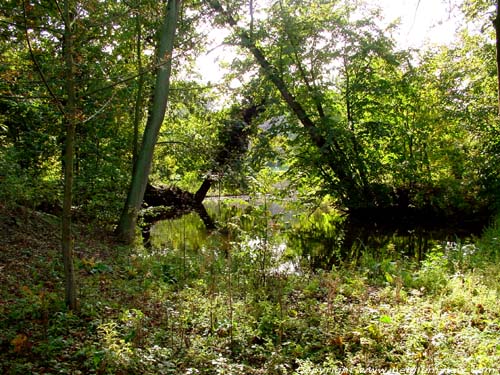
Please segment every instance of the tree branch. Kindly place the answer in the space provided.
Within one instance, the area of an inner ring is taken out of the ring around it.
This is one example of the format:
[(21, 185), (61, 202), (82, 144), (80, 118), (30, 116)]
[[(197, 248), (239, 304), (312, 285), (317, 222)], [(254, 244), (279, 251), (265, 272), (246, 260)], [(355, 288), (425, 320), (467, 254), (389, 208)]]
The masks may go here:
[(29, 35), (27, 21), (27, 15), (26, 4), (23, 0), (23, 12), (24, 26), (25, 35), (30, 55), (33, 62), (42, 80), (50, 95), (55, 102), (58, 109), (65, 117), (66, 115), (63, 104), (61, 102), (57, 97), (51, 88), (35, 56), (32, 48), (31, 41)]

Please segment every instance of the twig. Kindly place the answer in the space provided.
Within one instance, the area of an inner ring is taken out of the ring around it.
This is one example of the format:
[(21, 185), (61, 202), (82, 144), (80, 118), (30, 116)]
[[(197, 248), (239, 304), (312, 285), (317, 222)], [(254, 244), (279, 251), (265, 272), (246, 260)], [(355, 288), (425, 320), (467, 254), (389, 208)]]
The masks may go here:
[(81, 124), (84, 124), (96, 117), (99, 114), (106, 108), (114, 97), (115, 97), (116, 93), (113, 93), (112, 95), (105, 104), (92, 115), (86, 119), (81, 122)]
[(29, 36), (27, 21), (27, 15), (26, 4), (27, 3), (23, 2), (23, 16), (25, 27), (25, 34), (28, 47), (31, 58), (42, 80), (50, 95), (55, 102), (58, 109), (65, 117), (66, 115), (64, 107), (59, 99), (52, 90), (48, 83), (48, 82), (34, 54)]

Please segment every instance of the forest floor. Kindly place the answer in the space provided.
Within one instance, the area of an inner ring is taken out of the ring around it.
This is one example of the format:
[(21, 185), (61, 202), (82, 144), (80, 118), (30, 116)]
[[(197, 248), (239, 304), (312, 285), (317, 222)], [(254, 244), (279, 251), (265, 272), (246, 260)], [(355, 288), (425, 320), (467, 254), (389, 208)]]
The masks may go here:
[(368, 256), (358, 262), (327, 271), (309, 271), (298, 274), (267, 274), (243, 254), (225, 257), (220, 253), (198, 251), (196, 257), (186, 258), (176, 253), (117, 245), (108, 231), (86, 223), (75, 223), (75, 266), (77, 271), (80, 305), (77, 313), (67, 311), (64, 305), (64, 287), (58, 218), (19, 207), (7, 208), (0, 204), (0, 374), (350, 374), (499, 374), (500, 352), (500, 266), (499, 262), (500, 230), (493, 228), (481, 240), (467, 244), (448, 244), (430, 253), (420, 264), (405, 259), (375, 259)]

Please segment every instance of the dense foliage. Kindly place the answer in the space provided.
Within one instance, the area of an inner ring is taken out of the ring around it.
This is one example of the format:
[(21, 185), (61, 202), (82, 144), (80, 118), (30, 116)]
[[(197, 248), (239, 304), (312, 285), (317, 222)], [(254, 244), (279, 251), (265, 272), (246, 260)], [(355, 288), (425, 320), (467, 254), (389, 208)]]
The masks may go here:
[[(454, 3), (464, 14), (464, 25), (450, 45), (428, 45), (420, 50), (400, 49), (393, 36), (398, 24), (386, 24), (376, 6), (338, 0), (202, 1), (4, 0), (0, 6), (0, 228), (0, 372), (8, 374), (327, 374), (388, 372), (415, 373), (494, 373), (499, 361), (499, 264), (498, 223), (471, 240), (471, 225), (484, 224), (500, 207), (500, 76), (498, 70), (500, 55), (498, 3), (492, 0), (458, 0)], [(220, 32), (225, 35), (226, 76), (212, 84), (213, 67), (195, 66), (199, 55), (215, 47), (210, 39)], [(146, 207), (152, 200), (143, 202), (147, 186), (164, 203), (166, 191), (173, 207)], [(448, 232), (437, 241), (430, 233), (452, 223), (468, 233)], [(127, 227), (126, 246), (111, 234)], [(368, 223), (376, 238), (365, 236), (360, 228)], [(156, 221), (195, 210), (175, 221)], [(220, 199), (224, 195), (238, 195), (233, 201)]]
[(75, 246), (81, 305), (79, 314), (66, 311), (60, 297), (63, 288), (62, 269), (56, 238), (57, 222), (52, 216), (19, 209), (15, 211), (0, 210), (3, 236), (0, 242), (3, 249), (0, 259), (5, 268), (1, 275), (0, 336), (0, 372), (7, 374), (45, 373), (50, 374), (333, 374), (345, 371), (350, 374), (389, 373), (468, 374), (472, 373), (495, 374), (500, 356), (498, 337), (500, 318), (498, 309), (499, 279), (498, 224), (486, 232), (481, 241), (435, 243), (421, 261), (405, 257), (402, 244), (394, 238), (385, 239), (375, 248), (364, 247), (363, 255), (356, 261), (346, 261), (328, 270), (312, 269), (310, 259), (321, 252), (316, 241), (305, 248), (287, 240), (288, 234), (333, 233), (330, 213), (320, 208), (313, 216), (290, 222), (284, 213), (272, 213), (272, 200), (265, 205), (235, 201), (211, 212), (226, 229), (208, 234), (196, 214), (158, 224), (153, 232), (153, 247), (128, 249), (111, 244), (103, 232), (89, 233), (86, 225), (78, 226)]
[[(334, 196), (341, 207), (429, 206), (436, 210), (475, 212), (496, 202), (498, 131), (496, 111), (496, 62), (490, 27), (482, 35), (463, 30), (454, 44), (420, 51), (398, 50), (391, 35), (395, 27), (382, 28), (378, 14), (333, 2), (296, 2), (254, 3), (250, 10), (242, 3), (234, 2), (207, 10), (195, 3), (184, 3), (180, 15), (169, 107), (155, 156), (151, 180), (195, 191), (213, 169), (218, 147), (217, 133), (229, 123), (238, 106), (260, 105), (263, 109), (254, 123), (252, 150), (222, 179), (223, 187), (249, 190), (248, 177), (255, 177), (265, 165), (291, 171), (284, 179)], [(146, 116), (147, 102), (155, 68), (154, 50), (163, 8), (156, 3), (119, 4), (91, 1), (80, 4), (74, 27), (78, 115), (75, 168), (75, 205), (91, 217), (115, 222), (123, 202)], [(13, 1), (2, 4), (2, 30), (1, 149), (2, 198), (35, 206), (55, 209), (61, 205), (62, 148), (65, 136), (59, 104), (64, 104), (62, 53), (62, 25), (56, 5), (24, 4)], [(228, 26), (227, 15), (239, 20), (233, 36), (228, 36), (226, 43), (238, 46), (228, 79), (241, 81), (240, 87), (226, 92), (224, 86), (208, 87), (195, 81), (192, 60), (206, 45), (200, 30)], [(280, 90), (264, 71), (261, 75), (246, 43), (254, 44), (313, 125), (305, 126), (290, 103), (281, 100)]]

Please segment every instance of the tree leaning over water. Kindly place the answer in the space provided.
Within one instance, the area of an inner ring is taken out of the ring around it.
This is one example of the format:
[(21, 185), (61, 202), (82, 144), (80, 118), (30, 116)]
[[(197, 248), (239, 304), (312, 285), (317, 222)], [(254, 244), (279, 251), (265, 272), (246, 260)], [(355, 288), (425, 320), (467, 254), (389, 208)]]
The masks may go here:
[[(148, 57), (159, 38), (153, 35), (164, 21), (166, 2), (72, 2), (76, 9), (72, 25), (74, 70), (65, 69), (62, 9), (65, 1), (47, 3), (4, 2), (0, 7), (2, 25), (0, 81), (0, 196), (6, 200), (60, 215), (63, 204), (63, 146), (66, 141), (67, 119), (56, 104), (74, 106), (66, 92), (72, 77), (76, 85), (73, 207), (80, 216), (114, 225), (123, 211), (118, 233), (133, 238), (135, 215), (140, 208), (142, 187), (149, 174), (151, 184), (173, 185), (187, 191), (198, 191), (198, 201), (208, 193), (212, 176), (221, 175), (209, 162), (217, 159), (217, 134), (227, 129), (221, 119), (226, 116), (212, 105), (223, 86), (199, 85), (189, 70), (196, 54), (206, 47), (207, 23), (234, 31), (223, 42), (237, 47), (228, 78), (240, 80), (244, 88), (224, 91), (224, 106), (233, 101), (238, 108), (245, 90), (253, 103), (265, 103), (257, 121), (274, 123), (270, 132), (255, 125), (255, 134), (251, 133), (249, 154), (241, 157), (242, 163), (260, 161), (244, 171), (230, 168), (243, 183), (260, 172), (270, 154), (253, 146), (257, 138), (276, 144), (281, 161), (272, 167), (290, 171), (287, 176), (295, 185), (316, 191), (311, 196), (332, 195), (339, 207), (413, 205), (432, 205), (443, 210), (473, 206), (482, 193), (495, 200), (498, 183), (499, 130), (497, 124), (494, 31), (491, 22), (495, 0), (469, 0), (480, 12), (476, 18), (488, 26), (488, 33), (469, 35), (455, 44), (421, 51), (396, 51), (390, 30), (377, 27), (373, 17), (351, 3), (335, 1), (251, 1), (214, 0), (207, 2), (184, 2), (175, 29), (176, 51), (167, 113), (169, 126), (159, 134), (159, 144), (168, 145), (154, 154), (152, 168), (144, 155), (134, 178), (125, 210), (124, 201), (131, 174), (132, 148), (142, 131), (143, 93), (151, 90), (157, 69), (164, 74), (172, 56)], [(220, 185), (229, 192), (244, 191), (247, 185), (231, 183), (228, 173)], [(144, 138), (143, 154), (153, 153), (155, 134), (148, 129), (150, 136)], [(49, 84), (47, 88), (38, 76), (35, 59)], [(30, 58), (24, 31), (30, 36), (34, 58)], [(150, 106), (150, 123), (155, 113), (159, 107)]]
[[(463, 39), (450, 46), (430, 47), (421, 51), (398, 49), (392, 36), (396, 24), (383, 28), (379, 27), (380, 12), (337, 1), (278, 1), (271, 4), (255, 1), (249, 10), (243, 2), (211, 0), (209, 4), (216, 24), (230, 28), (233, 34), (225, 40), (239, 48), (240, 54), (233, 68), (242, 75), (252, 68), (255, 75), (248, 87), (254, 85), (256, 95), (268, 95), (267, 116), (284, 119), (273, 129), (274, 133), (284, 136), (289, 154), (286, 163), (305, 181), (313, 181), (318, 192), (334, 196), (336, 206), (364, 216), (367, 210), (375, 214), (395, 209), (401, 214), (432, 215), (443, 216), (467, 213), (473, 214), (489, 208), (487, 192), (482, 181), (487, 163), (476, 162), (484, 158), (490, 158), (494, 154), (479, 151), (484, 144), (474, 132), (492, 126), (493, 72), (491, 68), (494, 57), (489, 50), (492, 46), (491, 39), (464, 44), (469, 38), (464, 31)], [(483, 44), (479, 66), (471, 63), (472, 58), (464, 59), (476, 43)]]
[[(302, 125), (306, 136), (317, 151), (317, 156), (325, 166), (320, 168), (324, 178), (338, 194), (341, 201), (348, 207), (370, 204), (375, 200), (371, 185), (366, 176), (366, 162), (362, 157), (362, 151), (353, 131), (336, 129), (338, 121), (327, 106), (325, 99), (328, 94), (325, 88), (321, 71), (326, 63), (321, 61), (321, 50), (314, 47), (317, 43), (321, 44), (325, 34), (332, 34), (330, 43), (335, 44), (336, 29), (345, 28), (343, 16), (337, 14), (331, 8), (335, 2), (320, 5), (311, 3), (311, 20), (322, 17), (320, 14), (331, 14), (315, 21), (306, 21), (293, 16), (294, 11), (300, 13), (299, 6), (290, 9), (281, 2), (277, 3), (275, 14), (281, 35), (273, 35), (278, 41), (279, 55), (284, 61), (276, 61), (276, 56), (268, 52), (272, 50), (257, 38), (266, 32), (254, 32), (252, 22), (248, 31), (239, 25), (236, 15), (227, 10), (219, 0), (210, 0), (209, 5), (234, 32), (240, 46), (250, 52), (261, 69), (262, 75), (274, 85), (283, 100)], [(373, 39), (365, 48), (375, 56), (368, 56), (368, 65), (377, 55), (385, 53), (381, 47), (385, 38), (378, 34), (381, 40)], [(304, 45), (308, 45), (316, 56), (307, 56), (304, 61)], [(286, 78), (293, 70), (296, 79), (292, 82)], [(327, 52), (331, 45), (323, 47)], [(348, 32), (355, 35), (354, 28)]]

